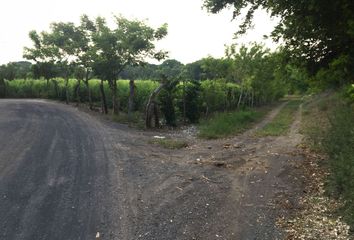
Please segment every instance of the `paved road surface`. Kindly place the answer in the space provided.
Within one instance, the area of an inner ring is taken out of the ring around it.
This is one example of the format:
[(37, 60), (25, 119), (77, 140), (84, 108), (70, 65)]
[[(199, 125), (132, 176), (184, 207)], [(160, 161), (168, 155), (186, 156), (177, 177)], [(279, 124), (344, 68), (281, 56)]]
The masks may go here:
[(112, 199), (110, 187), (111, 178), (109, 155), (99, 128), (89, 119), (84, 119), (72, 109), (59, 104), (38, 101), (0, 100), (0, 230), (0, 239), (93, 239), (97, 231), (110, 229), (113, 215), (110, 208)]

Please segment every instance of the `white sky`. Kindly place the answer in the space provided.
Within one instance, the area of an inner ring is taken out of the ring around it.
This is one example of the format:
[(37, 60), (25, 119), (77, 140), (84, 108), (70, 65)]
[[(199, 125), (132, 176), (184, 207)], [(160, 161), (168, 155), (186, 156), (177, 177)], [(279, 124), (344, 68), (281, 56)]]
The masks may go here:
[[(149, 25), (156, 27), (168, 22), (168, 36), (157, 44), (158, 48), (170, 51), (169, 57), (185, 63), (189, 63), (210, 55), (214, 57), (224, 57), (224, 45), (232, 43), (233, 34), (237, 29), (239, 22), (231, 21), (232, 15), (232, 10), (225, 10), (218, 14), (208, 14), (206, 9), (202, 9), (202, 0), (1, 0), (0, 5), (0, 64), (15, 61), (22, 60), (23, 47), (32, 45), (28, 35), (29, 31), (34, 30), (40, 31), (47, 30), (51, 22), (64, 21), (78, 22), (81, 14), (87, 14), (91, 17), (103, 16), (109, 19), (111, 16), (121, 14), (128, 18), (145, 19)], [(255, 19), (256, 27), (236, 43), (245, 43), (253, 41), (263, 41), (263, 36), (271, 31), (275, 23), (271, 21), (265, 12), (259, 12)], [(265, 42), (268, 47), (274, 48), (275, 45), (269, 41)]]

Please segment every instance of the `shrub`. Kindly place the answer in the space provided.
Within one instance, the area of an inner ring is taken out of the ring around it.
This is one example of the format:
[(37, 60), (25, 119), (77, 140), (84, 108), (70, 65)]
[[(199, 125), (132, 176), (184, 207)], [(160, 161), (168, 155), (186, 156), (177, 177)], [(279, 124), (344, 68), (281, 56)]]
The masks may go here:
[(348, 223), (354, 226), (354, 109), (353, 105), (343, 105), (336, 108), (330, 118), (330, 126), (327, 133), (324, 144), (324, 151), (328, 154), (331, 174), (329, 184), (331, 192), (339, 195), (343, 197), (345, 204), (343, 208)]
[(209, 139), (214, 139), (234, 135), (243, 131), (251, 127), (253, 124), (264, 116), (265, 112), (261, 111), (251, 110), (242, 110), (240, 111), (219, 113), (213, 117), (201, 123), (199, 130), (199, 137)]

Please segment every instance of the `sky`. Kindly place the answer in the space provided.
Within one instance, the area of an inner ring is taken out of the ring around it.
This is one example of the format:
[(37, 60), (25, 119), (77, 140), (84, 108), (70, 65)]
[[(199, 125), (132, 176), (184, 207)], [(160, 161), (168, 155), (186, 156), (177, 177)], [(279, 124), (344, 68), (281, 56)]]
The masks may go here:
[(49, 29), (50, 23), (59, 21), (79, 23), (80, 16), (86, 14), (93, 18), (99, 16), (111, 19), (115, 15), (121, 15), (129, 19), (145, 20), (151, 26), (156, 28), (167, 22), (168, 26), (168, 36), (156, 44), (157, 48), (169, 51), (169, 58), (178, 60), (185, 64), (195, 61), (207, 56), (224, 57), (225, 44), (230, 45), (231, 43), (244, 44), (255, 41), (264, 42), (267, 47), (273, 48), (277, 46), (269, 40), (264, 40), (263, 35), (270, 33), (277, 21), (270, 19), (266, 12), (258, 11), (255, 17), (255, 28), (250, 30), (248, 34), (237, 40), (233, 40), (233, 35), (237, 31), (240, 21), (232, 21), (232, 10), (227, 9), (217, 14), (208, 13), (206, 9), (202, 9), (203, 0), (1, 0), (0, 5), (0, 64), (22, 60), (23, 48), (33, 46), (27, 34), (32, 30), (41, 31)]

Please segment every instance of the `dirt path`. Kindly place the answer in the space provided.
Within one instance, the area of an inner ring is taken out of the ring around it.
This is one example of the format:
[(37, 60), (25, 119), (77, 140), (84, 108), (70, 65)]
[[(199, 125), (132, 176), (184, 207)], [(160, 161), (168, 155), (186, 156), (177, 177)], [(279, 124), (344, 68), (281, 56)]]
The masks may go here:
[[(280, 213), (275, 204), (288, 198), (285, 204), (291, 209), (291, 194), (297, 193), (299, 184), (292, 167), (293, 161), (301, 161), (300, 157), (293, 155), (296, 143), (291, 137), (265, 138), (254, 138), (250, 132), (231, 139), (197, 142), (187, 149), (181, 150), (165, 150), (147, 143), (152, 135), (130, 129), (121, 125), (102, 121), (74, 108), (51, 102), (28, 100), (0, 100), (0, 216), (0, 239), (8, 240), (15, 239), (65, 239), (69, 240), (86, 239), (137, 239), (186, 239), (281, 239), (281, 232), (274, 226), (275, 218)], [(298, 128), (294, 125), (292, 133)]]
[(288, 101), (284, 101), (284, 102), (271, 111), (261, 122), (257, 124), (251, 129), (245, 132), (243, 135), (253, 135), (257, 130), (261, 129), (273, 120), (276, 115), (287, 105)]

